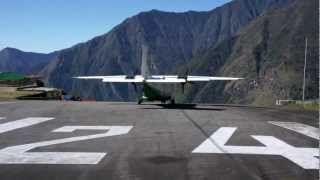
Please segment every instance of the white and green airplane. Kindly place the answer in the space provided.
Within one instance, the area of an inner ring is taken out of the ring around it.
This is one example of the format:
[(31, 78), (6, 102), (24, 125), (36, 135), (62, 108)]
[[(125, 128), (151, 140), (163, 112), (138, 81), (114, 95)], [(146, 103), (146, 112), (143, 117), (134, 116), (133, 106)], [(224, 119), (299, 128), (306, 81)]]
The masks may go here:
[(229, 81), (242, 79), (241, 78), (227, 77), (222, 77), (200, 76), (192, 76), (180, 77), (176, 75), (152, 75), (147, 77), (140, 75), (136, 75), (132, 77), (125, 75), (116, 75), (114, 76), (80, 76), (74, 78), (81, 79), (88, 79), (86, 80), (95, 79), (99, 79), (103, 82), (112, 83), (132, 83), (136, 88), (137, 84), (142, 84), (142, 96), (140, 96), (138, 100), (138, 104), (140, 104), (144, 101), (162, 101), (160, 102), (165, 103), (168, 101), (173, 104), (175, 103), (174, 98), (170, 95), (152, 86), (151, 84), (160, 83), (174, 84), (177, 83), (182, 84), (182, 88), (186, 83), (201, 82), (219, 80)]
[(171, 102), (169, 103), (174, 104), (175, 102), (174, 98), (169, 94), (158, 89), (151, 84), (181, 84), (182, 90), (183, 92), (185, 84), (189, 83), (191, 84), (195, 82), (220, 81), (231, 81), (243, 79), (244, 78), (228, 77), (224, 77), (202, 76), (191, 76), (187, 75), (183, 76), (175, 75), (150, 75), (147, 60), (148, 49), (144, 46), (142, 46), (142, 58), (141, 71), (141, 75), (135, 75), (131, 76), (127, 75), (98, 76), (78, 76), (73, 78), (79, 79), (92, 80), (101, 80), (106, 83), (132, 83), (137, 92), (137, 85), (142, 85), (142, 92), (138, 100), (138, 104), (140, 104), (144, 101), (159, 101), (162, 103)]

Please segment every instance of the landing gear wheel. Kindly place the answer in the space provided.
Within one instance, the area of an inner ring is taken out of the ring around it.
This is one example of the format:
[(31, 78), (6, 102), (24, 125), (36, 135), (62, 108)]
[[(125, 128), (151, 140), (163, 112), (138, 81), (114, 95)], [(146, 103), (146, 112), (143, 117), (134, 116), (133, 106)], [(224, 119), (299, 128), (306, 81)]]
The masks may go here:
[(175, 104), (175, 100), (173, 99), (171, 99), (170, 102), (171, 105), (174, 105)]

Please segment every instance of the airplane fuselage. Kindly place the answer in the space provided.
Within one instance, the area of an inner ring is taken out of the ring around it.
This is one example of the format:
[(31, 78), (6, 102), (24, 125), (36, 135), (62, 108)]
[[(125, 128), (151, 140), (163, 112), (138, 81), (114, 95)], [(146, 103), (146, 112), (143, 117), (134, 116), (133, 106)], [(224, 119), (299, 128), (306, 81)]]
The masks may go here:
[(168, 93), (163, 92), (155, 87), (154, 88), (151, 84), (144, 82), (143, 85), (142, 92), (142, 96), (140, 96), (138, 100), (138, 104), (140, 104), (144, 101), (159, 101), (163, 103), (167, 103), (165, 102), (170, 101), (170, 103), (174, 103), (174, 100), (171, 95), (166, 94)]

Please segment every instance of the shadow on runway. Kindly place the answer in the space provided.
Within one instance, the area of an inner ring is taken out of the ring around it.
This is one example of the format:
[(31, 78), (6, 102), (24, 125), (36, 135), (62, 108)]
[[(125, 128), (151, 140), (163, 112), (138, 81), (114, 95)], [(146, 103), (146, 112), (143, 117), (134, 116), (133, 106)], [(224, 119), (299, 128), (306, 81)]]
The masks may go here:
[(245, 105), (229, 104), (204, 104), (202, 105), (208, 106), (223, 107), (230, 107), (243, 108), (247, 108), (262, 109), (272, 109), (271, 107), (255, 106), (249, 105)]
[(157, 106), (159, 107), (144, 107), (141, 109), (173, 109), (190, 110), (199, 110), (216, 111), (222, 111), (226, 110), (222, 108), (204, 107), (200, 107), (196, 105), (198, 104), (153, 104), (151, 105)]

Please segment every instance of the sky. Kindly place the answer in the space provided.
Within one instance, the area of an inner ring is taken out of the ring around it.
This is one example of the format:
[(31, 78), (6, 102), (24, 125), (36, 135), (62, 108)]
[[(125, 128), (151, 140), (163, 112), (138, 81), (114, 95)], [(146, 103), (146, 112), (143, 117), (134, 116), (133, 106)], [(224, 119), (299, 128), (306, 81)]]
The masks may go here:
[(0, 50), (6, 47), (11, 47), (30, 52), (37, 52), (46, 53), (70, 47), (78, 43), (87, 41), (96, 36), (104, 34), (127, 18), (137, 14), (143, 11), (148, 11), (154, 9), (173, 12), (182, 12), (190, 10), (199, 11), (207, 11), (226, 3), (231, 0), (112, 0), (21, 0), (0, 0)]

